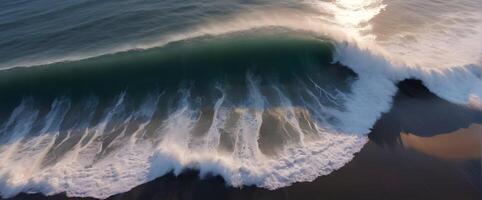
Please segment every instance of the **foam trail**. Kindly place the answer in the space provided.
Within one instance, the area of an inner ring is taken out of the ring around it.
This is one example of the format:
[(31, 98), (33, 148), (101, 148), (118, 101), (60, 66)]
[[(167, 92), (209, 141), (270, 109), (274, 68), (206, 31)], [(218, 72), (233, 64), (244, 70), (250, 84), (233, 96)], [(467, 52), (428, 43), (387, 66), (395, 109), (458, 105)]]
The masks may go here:
[(83, 162), (87, 165), (91, 165), (96, 161), (96, 156), (102, 152), (102, 142), (101, 138), (105, 131), (109, 123), (112, 119), (121, 114), (124, 108), (124, 102), (126, 94), (125, 91), (118, 96), (117, 100), (113, 106), (109, 110), (105, 115), (101, 122), (94, 127), (88, 131), (92, 131), (92, 135), (85, 145), (77, 151)]
[(150, 93), (145, 99), (139, 107), (138, 109), (127, 115), (128, 117), (121, 124), (122, 128), (117, 128), (122, 130), (121, 133), (116, 135), (114, 139), (106, 146), (104, 151), (108, 152), (113, 150), (110, 149), (118, 148), (123, 145), (127, 143), (128, 140), (134, 139), (138, 133), (144, 130), (144, 129), (152, 118), (156, 109), (155, 109), (158, 103), (159, 99), (162, 94), (155, 95)]
[(171, 114), (168, 119), (164, 122), (165, 124), (160, 132), (162, 133), (162, 141), (159, 145), (159, 149), (171, 148), (172, 145), (178, 145), (182, 148), (188, 148), (190, 135), (189, 134), (194, 126), (195, 122), (199, 119), (196, 116), (196, 111), (192, 109), (191, 105), (189, 103), (190, 89), (185, 90), (180, 91), (181, 98), (178, 105), (176, 110)]
[(95, 113), (91, 111), (95, 111), (98, 105), (98, 99), (97, 99), (93, 97), (89, 97), (86, 101), (81, 104), (81, 109), (85, 109), (87, 112), (83, 118), (75, 124), (72, 131), (79, 132), (78, 134), (82, 134), (78, 141), (74, 146), (71, 152), (63, 159), (80, 160), (86, 160), (84, 161), (89, 162), (88, 160), (83, 158), (81, 154), (80, 156), (80, 152), (88, 143), (89, 145), (90, 137), (94, 137), (92, 131), (90, 131), (88, 126), (89, 126)]
[[(323, 104), (318, 96), (308, 87), (303, 82), (303, 87), (302, 87), (307, 96), (306, 98), (302, 98), (302, 100), (310, 109), (315, 114), (314, 116), (319, 123), (323, 124), (327, 124), (329, 127), (329, 117), (333, 116), (335, 112), (339, 112), (329, 108)], [(319, 130), (317, 131), (321, 131), (323, 130)]]
[(60, 126), (62, 123), (65, 116), (69, 110), (71, 105), (69, 100), (64, 98), (59, 99), (55, 99), (51, 106), (51, 109), (44, 119), (44, 125), (40, 132), (45, 134), (38, 135), (31, 138), (27, 138), (23, 141), (22, 148), (16, 152), (18, 154), (16, 160), (23, 160), (22, 163), (21, 168), (31, 168), (29, 169), (17, 169), (21, 171), (27, 171), (27, 174), (30, 174), (42, 167), (43, 161), (47, 155), (48, 151), (53, 147), (55, 139), (58, 135), (60, 130)]
[(138, 127), (131, 136), (130, 139), (130, 143), (132, 144), (136, 142), (139, 138), (139, 137), (145, 133), (146, 126), (150, 123), (155, 113), (156, 109), (152, 109), (154, 108), (158, 105), (160, 98), (166, 93), (162, 92), (158, 94), (153, 96), (150, 95), (146, 101), (140, 106), (140, 111), (136, 111), (136, 116), (134, 120), (138, 121), (139, 119), (140, 123)]
[[(242, 94), (226, 92), (222, 87), (212, 88), (212, 92), (220, 92), (221, 96), (212, 101), (199, 101), (207, 92), (198, 93), (194, 85), (188, 89), (179, 89), (159, 95), (151, 94), (136, 100), (127, 92), (123, 92), (111, 99), (102, 100), (92, 96), (75, 102), (67, 98), (59, 98), (50, 103), (50, 110), (41, 121), (31, 114), (37, 112), (36, 104), (33, 100), (25, 101), (16, 108), (1, 129), (30, 138), (13, 143), (2, 145), (2, 154), (14, 152), (18, 145), (32, 144), (32, 148), (25, 148), (18, 156), (31, 155), (36, 158), (36, 164), (30, 168), (14, 168), (24, 162), (10, 156), (4, 157), (4, 162), (9, 164), (0, 166), (2, 178), (0, 193), (4, 196), (12, 196), (21, 191), (32, 191), (50, 194), (66, 191), (69, 196), (90, 196), (104, 198), (116, 193), (122, 192), (172, 171), (177, 175), (187, 168), (198, 169), (202, 176), (209, 174), (220, 175), (232, 186), (255, 185), (272, 189), (289, 185), (297, 181), (308, 181), (337, 169), (352, 158), (354, 152), (358, 151), (366, 140), (365, 136), (339, 133), (331, 127), (337, 127), (328, 120), (324, 121), (316, 120), (326, 116), (328, 108), (335, 110), (339, 108), (326, 105), (323, 112), (311, 112), (318, 109), (318, 103), (335, 101), (344, 105), (341, 99), (328, 99), (332, 97), (322, 94), (315, 96), (307, 84), (297, 84), (301, 93), (310, 100), (296, 106), (296, 100), (283, 89), (285, 83), (277, 83), (266, 86), (262, 77), (254, 76), (249, 70), (243, 78)], [(263, 133), (261, 127), (272, 123), (265, 119), (265, 113), (275, 113), (275, 124), (282, 124), (281, 132), (288, 132), (295, 138), (272, 144), (280, 148), (276, 155), (266, 155), (261, 150), (260, 137)], [(212, 118), (205, 134), (194, 135), (194, 129), (207, 118)], [(23, 135), (35, 123), (43, 124), (37, 134)], [(154, 113), (163, 113), (161, 101), (174, 102), (174, 106), (168, 103), (166, 116)], [(31, 123), (21, 123), (25, 128), (16, 122), (27, 119), (25, 115), (32, 116)], [(311, 131), (320, 137), (306, 139), (306, 133)], [(222, 148), (225, 142), (233, 142), (233, 149)], [(207, 108), (212, 109), (212, 115), (200, 114)], [(269, 104), (266, 98), (273, 98), (280, 104)], [(199, 145), (192, 145), (194, 139), (204, 141)], [(319, 85), (317, 90), (326, 90), (325, 86)], [(268, 96), (267, 91), (274, 91), (274, 95)], [(305, 128), (300, 127), (302, 122), (307, 124)], [(344, 117), (339, 109), (340, 119)], [(229, 83), (222, 86), (230, 87)]]
[(3, 139), (2, 143), (5, 143), (11, 147), (1, 152), (0, 153), (2, 160), (0, 161), (6, 161), (4, 160), (10, 158), (20, 145), (22, 140), (24, 139), (24, 136), (28, 134), (32, 127), (38, 115), (38, 111), (31, 108), (29, 104), (25, 105), (24, 106), (24, 102), (29, 102), (28, 100), (23, 102), (14, 112), (9, 120), (5, 126), (4, 131), (2, 135)]
[[(11, 143), (22, 138), (26, 134), (28, 133), (38, 114), (38, 111), (32, 109), (31, 104), (31, 99), (24, 99), (20, 104), (12, 113), (9, 119), (5, 124), (2, 131), (6, 133), (1, 136), (4, 136), (2, 140), (6, 143)], [(25, 123), (18, 123), (21, 119), (25, 119)]]
[(226, 112), (222, 107), (223, 103), (224, 103), (226, 94), (225, 93), (223, 89), (219, 87), (215, 87), (222, 93), (222, 95), (216, 102), (214, 106), (214, 109), (213, 120), (207, 134), (205, 141), (205, 149), (209, 149), (209, 151), (213, 151), (219, 148), (220, 140), (220, 134), (222, 133), (218, 132), (225, 123), (227, 113)]
[(291, 102), (280, 89), (280, 88), (275, 85), (272, 85), (273, 89), (275, 90), (278, 95), (280, 100), (281, 100), (281, 107), (285, 109), (282, 110), (282, 115), (284, 119), (290, 126), (295, 128), (295, 129), (298, 134), (298, 142), (299, 140), (301, 146), (305, 146), (303, 145), (305, 139), (304, 132), (301, 128), (298, 120), (296, 117), (296, 113), (294, 109), (294, 107)]
[(262, 116), (264, 105), (264, 99), (259, 90), (258, 81), (254, 78), (252, 74), (248, 72), (246, 76), (248, 92), (248, 99), (247, 104), (250, 109), (239, 109), (236, 111), (240, 113), (240, 119), (239, 124), (240, 128), (237, 132), (234, 154), (245, 162), (251, 162), (253, 158), (257, 160), (262, 156), (258, 147), (259, 130), (261, 126), (262, 120)]

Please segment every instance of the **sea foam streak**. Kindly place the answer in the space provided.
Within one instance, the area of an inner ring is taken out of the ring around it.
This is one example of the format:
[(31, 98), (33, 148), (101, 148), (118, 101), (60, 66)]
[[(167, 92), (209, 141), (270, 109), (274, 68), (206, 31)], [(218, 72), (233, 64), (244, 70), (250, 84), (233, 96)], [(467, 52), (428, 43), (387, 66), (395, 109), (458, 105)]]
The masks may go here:
[[(72, 99), (60, 97), (51, 103), (48, 113), (42, 115), (32, 99), (26, 98), (15, 108), (1, 126), (0, 155), (0, 193), (6, 198), (23, 191), (50, 194), (66, 191), (69, 196), (90, 196), (104, 198), (116, 193), (122, 192), (172, 171), (177, 175), (187, 168), (200, 170), (201, 175), (211, 174), (220, 175), (232, 186), (251, 185), (274, 189), (302, 181), (309, 181), (338, 169), (351, 160), (367, 141), (367, 135), (377, 119), (390, 108), (392, 97), (396, 92), (396, 83), (407, 78), (421, 79), (432, 92), (443, 98), (455, 103), (482, 109), (482, 80), (480, 30), (480, 17), (469, 10), (463, 11), (474, 19), (465, 21), (469, 30), (454, 25), (438, 27), (430, 32), (417, 31), (404, 31), (401, 39), (393, 35), (381, 40), (370, 21), (391, 8), (382, 1), (367, 1), (360, 3), (349, 1), (338, 1), (331, 3), (315, 1), (305, 1), (312, 10), (307, 13), (289, 9), (242, 14), (230, 22), (212, 22), (194, 29), (190, 32), (161, 38), (157, 44), (142, 44), (120, 47), (114, 51), (123, 51), (133, 48), (146, 49), (176, 41), (208, 35), (216, 36), (259, 28), (273, 26), (316, 33), (334, 40), (335, 50), (334, 61), (349, 67), (358, 75), (355, 81), (350, 83), (349, 90), (333, 89), (319, 83), (320, 78), (310, 77), (297, 81), (296, 95), (283, 84), (275, 81), (268, 85), (262, 84), (263, 80), (249, 71), (245, 73), (242, 96), (235, 94), (229, 84), (218, 85), (209, 92), (216, 93), (209, 102), (195, 94), (195, 90), (188, 86), (177, 88), (175, 92), (159, 91), (148, 95), (139, 103), (133, 103), (128, 93), (121, 93), (104, 108), (100, 108), (99, 101), (95, 96), (74, 104)], [(467, 35), (463, 38), (457, 37), (457, 44), (452, 45), (452, 49), (444, 51), (444, 43), (462, 30)], [(73, 118), (68, 113), (80, 113), (80, 121), (70, 123), (67, 129), (60, 126)], [(266, 133), (278, 134), (280, 144), (270, 146), (271, 136)], [(161, 105), (170, 105), (167, 111), (160, 111)], [(97, 114), (81, 110), (99, 110)], [(279, 124), (271, 128), (262, 124)], [(434, 6), (445, 6), (432, 2)], [(334, 15), (321, 15), (326, 12)]]
[[(53, 100), (48, 113), (41, 115), (31, 99), (25, 99), (13, 112), (2, 128), (4, 135), (2, 149), (0, 153), (3, 163), (8, 163), (0, 168), (2, 195), (8, 197), (23, 191), (49, 194), (66, 191), (69, 196), (92, 196), (102, 198), (121, 192), (172, 171), (177, 175), (187, 168), (200, 169), (201, 175), (210, 174), (220, 175), (232, 186), (255, 185), (272, 189), (289, 185), (294, 182), (312, 180), (341, 167), (367, 142), (364, 134), (341, 132), (343, 118), (351, 118), (340, 108), (330, 104), (342, 104), (346, 101), (377, 101), (373, 99), (350, 100), (339, 91), (316, 84), (318, 77), (310, 77), (310, 81), (296, 80), (299, 91), (287, 91), (284, 84), (273, 82), (268, 85), (260, 85), (260, 79), (248, 71), (246, 77), (246, 93), (240, 96), (238, 92), (228, 91), (229, 83), (214, 89), (221, 93), (211, 102), (195, 97), (193, 87), (181, 88), (173, 95), (162, 92), (147, 95), (140, 103), (132, 104), (133, 99), (125, 91), (113, 99), (105, 109), (98, 108), (99, 102), (94, 96), (76, 104), (66, 97)], [(260, 134), (273, 134), (282, 141), (274, 146), (279, 147), (269, 154), (267, 145), (258, 143), (265, 137), (274, 137)], [(163, 111), (159, 107), (170, 99), (178, 99), (168, 109), (166, 118), (157, 123), (153, 117)], [(205, 120), (211, 120), (205, 132), (197, 133)], [(94, 110), (103, 110), (96, 121), (93, 116)], [(80, 120), (69, 125), (68, 121), (75, 120), (80, 116)], [(271, 126), (270, 131), (263, 131), (264, 126)], [(269, 124), (262, 120), (272, 120)]]

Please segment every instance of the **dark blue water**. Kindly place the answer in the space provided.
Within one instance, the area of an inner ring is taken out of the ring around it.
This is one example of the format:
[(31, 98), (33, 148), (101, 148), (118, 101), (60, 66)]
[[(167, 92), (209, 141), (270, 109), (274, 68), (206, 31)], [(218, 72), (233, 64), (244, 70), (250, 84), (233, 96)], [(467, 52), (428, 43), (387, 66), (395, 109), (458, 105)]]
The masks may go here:
[(16, 65), (27, 63), (34, 64), (73, 56), (92, 55), (109, 52), (113, 49), (136, 44), (149, 44), (167, 35), (185, 32), (197, 26), (201, 26), (210, 20), (226, 20), (243, 11), (256, 9), (262, 10), (287, 4), (294, 7), (295, 3), (260, 1), (147, 1), (142, 2), (134, 1), (104, 1), (100, 2), (91, 0), (81, 1), (66, 1), (47, 0), (43, 1), (0, 1), (0, 31), (0, 62), (2, 67), (12, 67)]

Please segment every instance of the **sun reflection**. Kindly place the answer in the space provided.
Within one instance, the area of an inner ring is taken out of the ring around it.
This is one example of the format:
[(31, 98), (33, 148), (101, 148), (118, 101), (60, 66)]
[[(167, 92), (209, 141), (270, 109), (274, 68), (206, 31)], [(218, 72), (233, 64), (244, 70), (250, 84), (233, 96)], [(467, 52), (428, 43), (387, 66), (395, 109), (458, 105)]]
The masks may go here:
[[(327, 13), (330, 15), (320, 15), (320, 17), (323, 21), (327, 21), (332, 23), (335, 25), (345, 29), (344, 32), (349, 33), (355, 36), (361, 36), (363, 32), (368, 32), (373, 28), (369, 22), (371, 20), (386, 8), (386, 4), (383, 4), (382, 0), (337, 0), (335, 1), (309, 1), (311, 4), (315, 5), (319, 8), (321, 13)], [(375, 38), (375, 36), (371, 35), (364, 35), (370, 38)]]
[(371, 20), (375, 16), (381, 12), (386, 6), (382, 4), (382, 1), (378, 0), (364, 1), (342, 0), (337, 0), (333, 7), (332, 7), (335, 11), (335, 19), (342, 24), (346, 26), (353, 27), (359, 27), (364, 25), (362, 24)]

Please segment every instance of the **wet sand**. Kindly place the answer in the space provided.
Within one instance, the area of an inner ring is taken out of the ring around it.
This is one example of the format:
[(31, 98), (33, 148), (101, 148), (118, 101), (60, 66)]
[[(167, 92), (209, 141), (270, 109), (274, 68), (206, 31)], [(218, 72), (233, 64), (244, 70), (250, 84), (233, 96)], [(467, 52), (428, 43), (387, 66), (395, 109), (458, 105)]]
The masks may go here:
[(481, 156), (481, 142), (480, 142), (482, 130), (482, 125), (478, 124), (473, 124), (466, 129), (462, 129), (452, 132), (429, 137), (424, 137), (409, 133), (401, 133), (401, 140), (404, 147), (416, 150), (425, 154), (443, 159), (456, 160), (462, 160), (479, 159)]
[[(349, 199), (409, 199), (413, 200), (444, 199), (478, 200), (482, 198), (481, 167), (482, 112), (452, 104), (433, 95), (419, 81), (409, 80), (399, 84), (400, 90), (395, 99), (393, 108), (378, 121), (369, 135), (370, 141), (355, 157), (352, 161), (337, 171), (327, 176), (320, 177), (313, 182), (297, 183), (291, 186), (272, 191), (254, 187), (235, 188), (227, 187), (221, 177), (214, 177), (199, 179), (196, 171), (186, 172), (179, 176), (167, 175), (137, 187), (128, 192), (115, 195), (109, 198), (114, 200), (147, 199), (233, 199), (237, 200), (256, 199), (294, 199), (298, 200), (307, 199), (334, 199), (338, 200)], [(38, 194), (20, 194), (12, 199), (82, 199), (80, 198), (67, 198), (64, 193), (48, 197)]]

